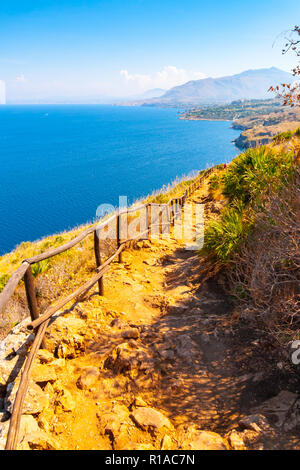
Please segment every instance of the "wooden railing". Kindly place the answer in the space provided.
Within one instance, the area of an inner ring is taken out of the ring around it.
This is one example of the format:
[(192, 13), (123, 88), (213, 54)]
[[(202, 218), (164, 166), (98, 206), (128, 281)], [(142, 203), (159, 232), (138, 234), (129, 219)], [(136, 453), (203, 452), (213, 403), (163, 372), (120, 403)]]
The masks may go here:
[[(118, 212), (102, 223), (88, 228), (73, 239), (59, 247), (24, 260), (18, 269), (13, 273), (0, 295), (0, 314), (4, 310), (23, 277), (31, 319), (31, 323), (27, 327), (30, 331), (34, 330), (35, 337), (26, 361), (14, 402), (5, 449), (10, 450), (16, 449), (23, 404), (28, 387), (33, 362), (40, 347), (44, 345), (43, 341), (46, 330), (52, 316), (69, 302), (87, 292), (98, 282), (100, 296), (104, 294), (103, 275), (108, 271), (113, 260), (118, 258), (118, 262), (122, 262), (122, 252), (125, 248), (127, 243), (135, 240), (142, 239), (150, 235), (154, 227), (159, 227), (159, 233), (163, 227), (160, 219), (153, 224), (151, 217), (151, 206), (168, 206), (168, 219), (172, 225), (177, 215), (182, 211), (187, 198), (200, 187), (203, 177), (201, 173), (188, 187), (181, 197), (171, 199), (167, 204), (156, 204), (148, 203)], [(78, 244), (90, 234), (94, 234), (94, 249), (96, 264), (95, 275), (72, 293), (49, 306), (43, 313), (39, 315), (33, 275), (31, 266), (34, 264), (62, 253)], [(146, 230), (134, 237), (121, 241), (120, 235), (121, 219), (122, 215), (137, 212), (146, 208)], [(116, 222), (117, 250), (102, 264), (100, 249), (99, 231), (112, 222)]]

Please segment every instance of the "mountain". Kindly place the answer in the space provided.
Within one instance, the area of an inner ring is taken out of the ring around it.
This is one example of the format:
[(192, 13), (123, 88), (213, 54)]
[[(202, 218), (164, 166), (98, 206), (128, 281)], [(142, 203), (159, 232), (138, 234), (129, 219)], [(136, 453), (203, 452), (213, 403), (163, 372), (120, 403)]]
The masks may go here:
[(153, 98), (160, 97), (166, 93), (166, 89), (156, 88), (154, 89), (148, 90), (141, 95), (141, 99), (148, 99)]
[(152, 105), (198, 104), (208, 104), (227, 103), (235, 100), (246, 99), (266, 99), (272, 97), (268, 90), (271, 85), (275, 85), (286, 82), (293, 82), (294, 78), (291, 74), (275, 67), (253, 70), (248, 70), (236, 75), (214, 78), (208, 78), (191, 81), (179, 86), (173, 87), (160, 97), (147, 100), (142, 104), (151, 106)]
[(151, 89), (146, 91), (141, 94), (131, 96), (124, 98), (116, 99), (112, 102), (110, 103), (122, 106), (139, 106), (151, 102), (152, 99), (160, 99), (160, 97), (166, 93), (166, 90), (159, 88), (154, 88), (156, 89)]

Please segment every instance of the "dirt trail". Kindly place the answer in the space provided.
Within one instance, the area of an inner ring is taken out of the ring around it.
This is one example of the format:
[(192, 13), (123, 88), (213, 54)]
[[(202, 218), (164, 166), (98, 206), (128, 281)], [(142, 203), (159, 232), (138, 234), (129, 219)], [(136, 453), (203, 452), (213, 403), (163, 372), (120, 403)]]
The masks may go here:
[[(110, 272), (105, 277), (105, 296), (90, 295), (54, 321), (47, 335), (48, 345), (58, 359), (47, 359), (41, 350), (38, 375), (54, 370), (55, 378), (50, 380), (37, 379), (49, 398), (49, 405), (37, 415), (39, 426), (56, 440), (61, 449), (132, 449), (189, 448), (195, 440), (194, 449), (199, 445), (199, 430), (213, 431), (224, 436), (242, 417), (250, 414), (252, 409), (270, 396), (270, 390), (264, 379), (273, 375), (254, 347), (248, 345), (254, 340), (248, 330), (244, 334), (242, 329), (237, 332), (232, 321), (232, 307), (219, 279), (201, 284), (199, 275), (201, 260), (196, 252), (186, 250), (183, 243), (175, 240), (160, 240), (137, 242), (134, 247), (124, 252), (122, 264), (114, 263)], [(212, 443), (204, 444), (210, 448), (229, 448), (229, 443), (216, 435), (211, 435)], [(134, 413), (151, 408), (163, 415), (148, 416), (145, 423)], [(150, 425), (147, 419), (161, 420), (162, 416), (172, 424)], [(272, 391), (280, 390), (280, 381), (275, 373)], [(269, 447), (274, 448), (279, 445), (276, 436), (269, 438)], [(194, 202), (203, 202), (203, 191), (193, 196)], [(262, 440), (257, 437), (252, 439), (254, 448), (260, 448)]]

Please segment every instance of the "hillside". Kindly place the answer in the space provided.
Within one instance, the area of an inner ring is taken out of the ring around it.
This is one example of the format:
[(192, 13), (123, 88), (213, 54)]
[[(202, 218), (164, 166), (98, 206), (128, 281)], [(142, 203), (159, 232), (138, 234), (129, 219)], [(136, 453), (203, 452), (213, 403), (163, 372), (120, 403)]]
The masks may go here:
[(281, 112), (271, 112), (267, 114), (254, 114), (247, 118), (243, 118), (234, 120), (232, 126), (233, 128), (242, 130), (241, 134), (235, 141), (236, 146), (241, 149), (253, 147), (270, 143), (275, 135), (286, 132), (298, 130), (300, 123), (300, 110), (297, 108), (282, 109)]
[(229, 103), (235, 100), (248, 99), (265, 99), (270, 98), (269, 87), (273, 84), (293, 82), (294, 78), (291, 74), (274, 67), (266, 69), (248, 70), (239, 74), (217, 78), (209, 78), (191, 81), (179, 86), (172, 88), (160, 97), (144, 101), (138, 103), (150, 106), (183, 106), (201, 104), (216, 104)]
[(237, 147), (242, 149), (264, 145), (270, 143), (275, 135), (284, 132), (291, 130), (293, 131), (300, 127), (300, 112), (298, 108), (284, 108), (278, 100), (239, 100), (226, 105), (202, 106), (194, 107), (181, 114), (180, 119), (191, 120), (229, 120), (233, 121), (232, 126), (234, 129), (238, 129), (242, 131), (240, 136), (234, 141)]
[(230, 103), (221, 105), (199, 106), (191, 107), (180, 115), (180, 119), (187, 120), (225, 120), (236, 121), (241, 119), (250, 118), (254, 116), (266, 115), (272, 113), (280, 115), (284, 112), (284, 110), (279, 100), (273, 99), (266, 100), (241, 100), (233, 101)]

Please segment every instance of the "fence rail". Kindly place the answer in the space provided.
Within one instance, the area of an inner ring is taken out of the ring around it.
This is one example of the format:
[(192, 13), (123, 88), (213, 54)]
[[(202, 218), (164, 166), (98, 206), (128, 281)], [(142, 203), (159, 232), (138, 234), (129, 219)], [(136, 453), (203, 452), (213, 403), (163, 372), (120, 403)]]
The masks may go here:
[[(87, 292), (98, 282), (100, 296), (104, 294), (103, 275), (109, 270), (111, 262), (118, 257), (118, 261), (122, 263), (122, 253), (128, 242), (144, 238), (146, 234), (150, 235), (153, 228), (158, 226), (160, 233), (163, 224), (159, 217), (158, 224), (152, 224), (149, 215), (151, 211), (151, 206), (167, 206), (169, 213), (169, 219), (172, 224), (190, 195), (200, 187), (203, 177), (201, 173), (187, 188), (181, 197), (171, 199), (168, 203), (164, 204), (147, 203), (139, 206), (119, 211), (104, 222), (88, 228), (72, 240), (56, 248), (24, 260), (20, 266), (12, 275), (0, 295), (0, 313), (2, 313), (23, 277), (31, 320), (28, 329), (35, 332), (35, 337), (26, 361), (21, 377), (12, 412), (5, 449), (10, 450), (16, 449), (18, 442), (18, 435), (23, 405), (26, 394), (35, 357), (39, 349), (43, 344), (45, 332), (52, 316), (59, 310), (72, 300), (79, 297)], [(31, 265), (65, 252), (79, 243), (93, 232), (94, 236), (94, 250), (96, 262), (95, 275), (72, 293), (51, 305), (40, 316), (39, 314)], [(120, 237), (121, 215), (140, 211), (145, 208), (147, 212), (146, 229), (143, 233), (139, 233), (136, 237), (132, 237), (122, 241)], [(98, 232), (114, 221), (116, 222), (117, 231), (117, 250), (102, 264)]]

